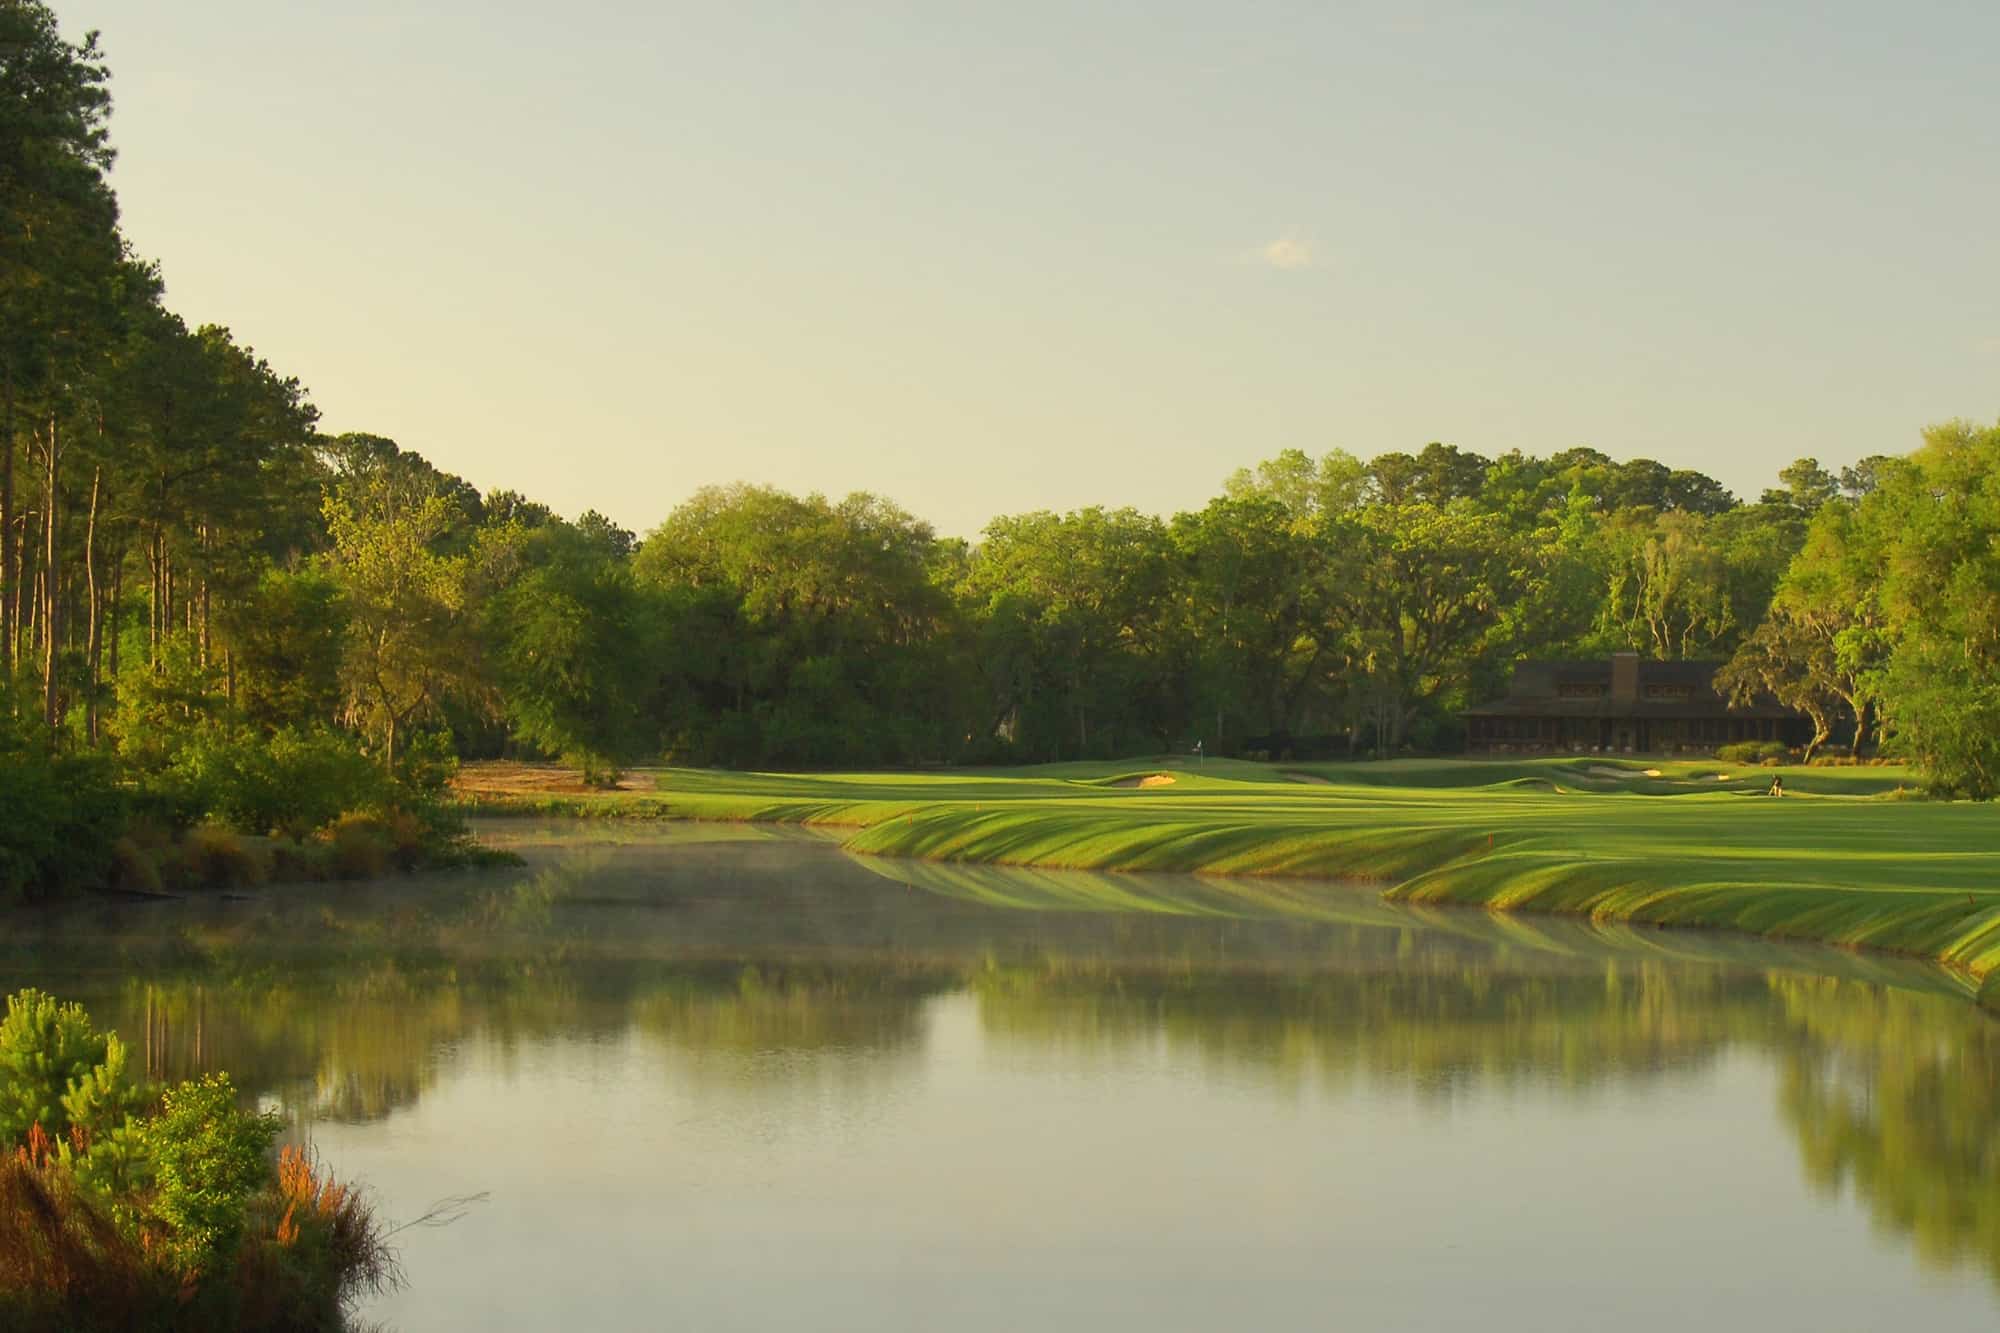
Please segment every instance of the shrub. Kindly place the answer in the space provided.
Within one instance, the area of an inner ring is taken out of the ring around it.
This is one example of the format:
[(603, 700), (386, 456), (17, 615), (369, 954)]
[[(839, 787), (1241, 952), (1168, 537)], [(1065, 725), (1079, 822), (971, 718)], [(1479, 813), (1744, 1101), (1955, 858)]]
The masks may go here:
[(275, 831), (294, 837), (306, 836), (334, 820), (345, 809), (388, 807), (395, 799), (394, 785), (351, 736), (324, 729), (305, 731), (286, 729), (265, 737), (247, 729), (217, 727), (197, 731), (177, 754), (164, 778), (166, 786), (183, 792), (200, 813), (255, 832)]
[(0, 1155), (0, 1310), (10, 1331), (25, 1333), (76, 1333), (80, 1330), (150, 1328), (173, 1304), (178, 1284), (150, 1263), (135, 1236), (115, 1223), (112, 1213), (59, 1159), (24, 1151)]
[(451, 785), (459, 767), (449, 734), (439, 731), (416, 735), (400, 757), (394, 777), (394, 790), (388, 805), (413, 817), (424, 830), (427, 842), (439, 845), (464, 834), (464, 817), (451, 796)]
[(210, 887), (245, 887), (263, 882), (266, 876), (266, 868), (262, 859), (232, 830), (219, 824), (204, 823), (189, 830), (182, 844), (182, 871), (194, 885)]
[(1787, 762), (1792, 756), (1791, 750), (1779, 741), (1746, 741), (1720, 746), (1715, 753), (1715, 757), (1722, 762), (1749, 765)]
[(161, 1113), (144, 1123), (142, 1134), (157, 1184), (150, 1211), (169, 1228), (163, 1243), (187, 1277), (214, 1272), (218, 1260), (232, 1256), (243, 1232), (249, 1200), (268, 1180), (268, 1152), (281, 1126), (277, 1117), (240, 1111), (232, 1081), (224, 1074), (215, 1073), (182, 1083), (163, 1094)]
[[(384, 1292), (397, 1284), (401, 1273), (360, 1190), (337, 1182), (308, 1151), (288, 1144), (278, 1155), (275, 1190), (260, 1201), (258, 1227), (272, 1242), (245, 1255), (244, 1277), (256, 1269), (264, 1270), (240, 1284), (246, 1291), (258, 1293), (272, 1317), (282, 1310), (334, 1313), (359, 1296)], [(271, 1322), (249, 1311), (252, 1323)]]
[(579, 767), (581, 780), (585, 786), (599, 790), (615, 790), (624, 776), (624, 769), (614, 761), (594, 753), (583, 753), (568, 756)]
[(393, 860), (401, 870), (414, 870), (425, 861), (432, 835), (419, 818), (405, 811), (395, 811), (387, 818), (384, 829)]
[(341, 1317), (356, 1297), (396, 1286), (400, 1276), (385, 1236), (357, 1190), (337, 1184), (298, 1149), (286, 1149), (273, 1170), (269, 1151), (280, 1126), (277, 1117), (243, 1111), (228, 1076), (217, 1074), (167, 1090), (155, 1115), (135, 1121), (130, 1112), (142, 1095), (126, 1085), (123, 1049), (114, 1035), (96, 1032), (85, 1012), (34, 990), (11, 996), (0, 1029), (0, 1088), (7, 1114), (0, 1141), (0, 1325), (10, 1333), (90, 1333), (144, 1329), (165, 1333), (226, 1328), (255, 1333), (346, 1327)]
[(381, 875), (387, 868), (394, 845), (391, 835), (382, 821), (370, 815), (351, 813), (340, 818), (329, 831), (333, 871), (342, 878), (367, 878)]
[(271, 877), (274, 881), (287, 882), (315, 881), (332, 878), (334, 874), (332, 850), (327, 842), (316, 840), (299, 840), (277, 839), (269, 847)]
[(157, 893), (162, 887), (162, 879), (156, 858), (128, 833), (116, 839), (111, 848), (111, 864), (108, 881), (111, 887), (139, 893)]
[(36, 1126), (53, 1139), (61, 1140), (78, 1128), (87, 1134), (106, 1132), (129, 1113), (133, 1099), (124, 1086), (126, 1050), (115, 1034), (98, 1032), (80, 1004), (63, 1004), (31, 987), (7, 997), (5, 1016), (0, 1019), (0, 1150), (22, 1142)]
[(32, 734), (0, 709), (0, 837), (0, 897), (41, 898), (102, 884), (111, 862), (111, 848), (127, 817), (127, 799), (116, 783), (111, 764), (102, 755), (61, 755), (50, 751), (46, 737)]

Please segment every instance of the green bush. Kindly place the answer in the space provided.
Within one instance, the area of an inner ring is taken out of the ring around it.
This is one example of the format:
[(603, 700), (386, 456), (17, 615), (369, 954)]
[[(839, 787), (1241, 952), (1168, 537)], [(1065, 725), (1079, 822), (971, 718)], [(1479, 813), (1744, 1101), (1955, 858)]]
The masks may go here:
[(245, 728), (210, 726), (194, 731), (166, 771), (169, 784), (188, 794), (188, 802), (202, 814), (254, 833), (275, 832), (299, 838), (327, 825), (345, 810), (386, 808), (396, 800), (396, 786), (350, 735), (323, 729), (305, 731), (285, 729), (266, 737)]
[(4, 1018), (0, 1018), (0, 1150), (22, 1142), (37, 1124), (52, 1139), (64, 1139), (76, 1128), (93, 1135), (108, 1130), (131, 1112), (133, 1100), (125, 1086), (126, 1050), (115, 1034), (98, 1032), (80, 1004), (59, 1004), (53, 997), (30, 987), (8, 997)]
[(371, 878), (383, 874), (388, 867), (394, 844), (390, 831), (380, 819), (365, 814), (355, 813), (344, 816), (333, 825), (329, 833), (332, 865), (335, 874), (346, 879)]
[(1779, 741), (1747, 741), (1720, 746), (1715, 753), (1715, 758), (1726, 763), (1753, 765), (1783, 764), (1792, 758), (1791, 749)]
[(112, 847), (108, 884), (113, 888), (138, 893), (157, 893), (163, 888), (158, 860), (128, 832), (115, 840)]
[(0, 710), (0, 846), (0, 897), (42, 898), (102, 884), (112, 862), (112, 848), (128, 817), (128, 801), (116, 782), (111, 763), (101, 755), (64, 755), (51, 752), (45, 737), (33, 735)]
[(271, 879), (278, 882), (307, 882), (333, 878), (335, 873), (330, 845), (325, 841), (277, 839), (269, 847)]
[(0, 1326), (12, 1333), (76, 1333), (236, 1329), (242, 1332), (340, 1328), (358, 1297), (388, 1290), (399, 1280), (394, 1256), (362, 1193), (333, 1179), (299, 1149), (287, 1149), (273, 1168), (270, 1151), (281, 1124), (277, 1117), (243, 1111), (229, 1077), (218, 1073), (166, 1090), (154, 1115), (135, 1117), (149, 1095), (127, 1083), (123, 1049), (115, 1035), (97, 1032), (82, 1008), (27, 989), (9, 998), (0, 1028)]
[(189, 830), (183, 841), (180, 868), (190, 887), (246, 887), (262, 883), (267, 875), (267, 868), (262, 858), (236, 833), (226, 826), (212, 822), (200, 824)]
[(160, 1113), (144, 1123), (142, 1134), (157, 1185), (150, 1209), (170, 1230), (166, 1244), (186, 1274), (214, 1273), (218, 1261), (232, 1255), (242, 1235), (249, 1201), (270, 1179), (269, 1152), (282, 1124), (277, 1117), (240, 1111), (230, 1077), (214, 1072), (197, 1081), (186, 1081), (165, 1092)]
[(451, 785), (459, 766), (448, 732), (436, 731), (415, 736), (398, 759), (392, 796), (386, 807), (355, 802), (345, 809), (392, 809), (412, 817), (424, 831), (425, 842), (436, 847), (463, 836), (465, 820), (452, 795)]

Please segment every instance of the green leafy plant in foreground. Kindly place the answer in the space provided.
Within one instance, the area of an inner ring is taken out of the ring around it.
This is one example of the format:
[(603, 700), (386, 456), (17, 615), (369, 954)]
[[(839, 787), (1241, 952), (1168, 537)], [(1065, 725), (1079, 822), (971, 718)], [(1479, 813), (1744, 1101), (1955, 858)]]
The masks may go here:
[(125, 1048), (115, 1034), (98, 1032), (83, 1009), (30, 989), (9, 997), (0, 1028), (0, 1325), (9, 1330), (338, 1330), (354, 1298), (395, 1284), (398, 1272), (381, 1230), (358, 1191), (337, 1184), (302, 1152), (289, 1148), (274, 1165), (270, 1151), (282, 1124), (276, 1116), (243, 1110), (231, 1078), (218, 1072), (153, 1093), (127, 1079)]
[(165, 1227), (166, 1247), (185, 1273), (201, 1274), (233, 1255), (244, 1228), (250, 1198), (270, 1181), (269, 1152), (281, 1125), (275, 1117), (240, 1111), (234, 1086), (226, 1074), (214, 1073), (165, 1091), (160, 1113), (146, 1121), (142, 1137), (158, 1185), (151, 1212)]
[(67, 1139), (75, 1129), (91, 1135), (106, 1132), (135, 1109), (136, 1099), (125, 1078), (126, 1049), (115, 1033), (98, 1033), (80, 1004), (63, 1004), (36, 989), (26, 989), (8, 998), (4, 1019), (0, 1019), (0, 1143), (24, 1141), (37, 1124), (50, 1138)]

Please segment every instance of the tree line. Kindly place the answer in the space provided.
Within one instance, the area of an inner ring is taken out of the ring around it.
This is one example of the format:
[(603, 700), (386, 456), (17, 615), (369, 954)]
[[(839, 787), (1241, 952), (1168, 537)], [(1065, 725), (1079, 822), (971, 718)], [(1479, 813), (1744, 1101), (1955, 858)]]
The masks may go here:
[(1371, 458), (1290, 450), (1230, 477), (1202, 509), (1161, 518), (1123, 507), (1001, 516), (973, 542), (946, 537), (882, 496), (824, 497), (747, 485), (701, 489), (642, 539), (593, 512), (570, 521), (514, 491), (484, 493), (381, 435), (322, 435), (306, 389), (222, 325), (191, 326), (164, 306), (161, 276), (122, 236), (110, 181), (108, 74), (94, 36), (68, 42), (43, 4), (0, 0), (0, 655), (12, 751), (107, 757), (124, 780), (170, 791), (175, 818), (316, 819), (282, 808), (308, 772), (362, 791), (356, 757), (393, 778), (473, 754), (561, 755), (599, 773), (645, 758), (736, 767), (1031, 762), (1203, 747), (1208, 753), (1372, 753), (1456, 748), (1462, 707), (1501, 691), (1518, 660), (1633, 650), (1657, 658), (1725, 660), (1722, 689), (1775, 695), (1812, 717), (1818, 737), (1909, 754), (1943, 791), (1991, 796), (2000, 775), (2000, 427), (1937, 426), (1908, 457), (1870, 456), (1836, 472), (1801, 458), (1753, 502), (1699, 472), (1582, 449), (1486, 457), (1443, 443)]

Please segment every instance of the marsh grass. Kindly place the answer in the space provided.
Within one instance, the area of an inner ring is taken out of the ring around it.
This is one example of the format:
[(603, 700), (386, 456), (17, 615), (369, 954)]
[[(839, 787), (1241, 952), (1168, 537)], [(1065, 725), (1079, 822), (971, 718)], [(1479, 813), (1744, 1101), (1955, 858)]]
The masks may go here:
[(65, 1163), (31, 1143), (0, 1159), (0, 1327), (11, 1333), (93, 1333), (230, 1329), (248, 1333), (336, 1333), (357, 1300), (399, 1286), (401, 1275), (384, 1229), (359, 1191), (337, 1182), (299, 1148), (283, 1149), (270, 1188), (253, 1200), (243, 1240), (221, 1273), (183, 1273), (143, 1226), (120, 1225), (104, 1202), (81, 1185)]
[(179, 877), (195, 885), (210, 887), (241, 888), (263, 883), (269, 876), (269, 865), (257, 843), (220, 824), (204, 823), (191, 827), (183, 838), (178, 868)]
[(23, 1333), (90, 1327), (143, 1327), (138, 1321), (148, 1308), (171, 1300), (178, 1285), (153, 1268), (135, 1243), (114, 1224), (107, 1210), (86, 1193), (67, 1169), (24, 1146), (12, 1155), (0, 1156), (0, 1326)]

